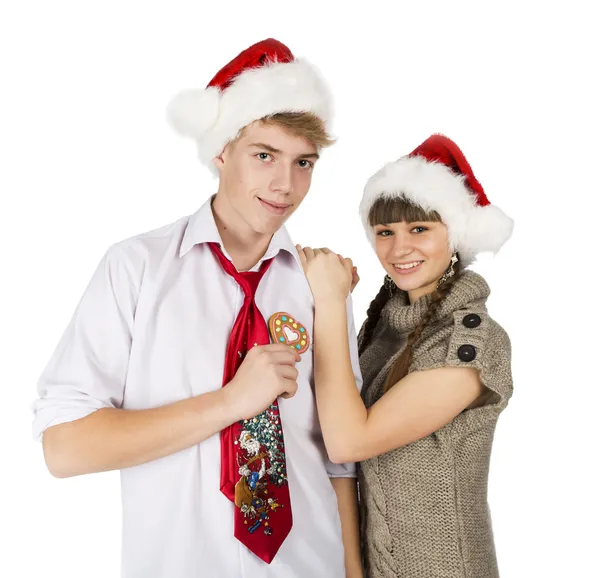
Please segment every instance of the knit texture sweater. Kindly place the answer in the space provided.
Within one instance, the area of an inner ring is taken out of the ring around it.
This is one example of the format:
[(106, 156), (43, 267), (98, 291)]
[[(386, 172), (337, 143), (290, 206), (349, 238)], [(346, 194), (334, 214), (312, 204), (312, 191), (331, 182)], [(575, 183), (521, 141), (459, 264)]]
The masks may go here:
[[(414, 348), (410, 372), (447, 366), (476, 368), (487, 391), (484, 405), (463, 411), (448, 424), (429, 436), (361, 463), (359, 469), (361, 532), (366, 571), (368, 578), (495, 578), (499, 576), (487, 497), (488, 476), (493, 437), (498, 418), (512, 394), (509, 338), (503, 329), (488, 316), (485, 303), (490, 291), (484, 279), (473, 271), (465, 270), (456, 281)], [(407, 335), (417, 326), (431, 301), (430, 294), (409, 305), (406, 292), (397, 291), (386, 303), (370, 343), (360, 359), (364, 385), (362, 396), (368, 408), (382, 396), (386, 375), (405, 347)]]

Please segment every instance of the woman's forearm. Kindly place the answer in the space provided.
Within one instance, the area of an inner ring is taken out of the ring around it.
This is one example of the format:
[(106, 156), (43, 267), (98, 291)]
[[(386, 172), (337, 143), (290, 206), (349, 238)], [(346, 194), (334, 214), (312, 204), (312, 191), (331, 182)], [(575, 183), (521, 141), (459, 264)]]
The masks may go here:
[(362, 436), (362, 430), (367, 420), (367, 411), (359, 393), (352, 369), (348, 338), (346, 305), (344, 301), (329, 301), (315, 303), (314, 337), (315, 381), (316, 399), (322, 432), (330, 460), (335, 463), (343, 463), (349, 461), (357, 461), (352, 458), (354, 451)]
[(344, 548), (345, 556), (346, 578), (362, 578), (363, 576), (360, 547), (357, 480), (355, 478), (345, 478), (341, 477), (330, 479), (336, 493), (339, 513), (342, 530), (342, 537)]

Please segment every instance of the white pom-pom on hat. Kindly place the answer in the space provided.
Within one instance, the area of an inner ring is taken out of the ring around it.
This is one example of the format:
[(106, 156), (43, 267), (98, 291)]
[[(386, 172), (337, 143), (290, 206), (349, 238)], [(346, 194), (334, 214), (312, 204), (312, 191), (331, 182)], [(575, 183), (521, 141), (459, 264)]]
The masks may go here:
[(167, 114), (169, 122), (179, 134), (196, 139), (200, 137), (214, 125), (218, 118), (221, 95), (220, 89), (216, 87), (209, 87), (203, 90), (198, 89), (183, 91), (174, 97), (168, 105)]

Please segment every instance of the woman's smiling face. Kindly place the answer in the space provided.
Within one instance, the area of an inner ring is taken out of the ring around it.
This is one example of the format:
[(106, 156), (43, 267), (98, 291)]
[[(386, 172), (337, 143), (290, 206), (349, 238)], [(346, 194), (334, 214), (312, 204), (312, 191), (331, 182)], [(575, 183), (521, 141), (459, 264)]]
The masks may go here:
[(443, 223), (436, 221), (425, 221), (403, 222), (375, 225), (374, 230), (376, 242), (375, 247), (376, 253), (383, 267), (399, 288), (404, 291), (412, 293), (411, 302), (425, 293), (433, 291), (449, 265), (452, 255), (449, 245), (447, 226)]

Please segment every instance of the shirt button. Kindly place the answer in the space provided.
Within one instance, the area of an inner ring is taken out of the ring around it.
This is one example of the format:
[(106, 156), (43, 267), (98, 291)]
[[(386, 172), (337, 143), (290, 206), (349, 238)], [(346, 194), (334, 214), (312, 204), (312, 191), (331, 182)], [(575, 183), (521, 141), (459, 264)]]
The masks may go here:
[(462, 322), (465, 327), (470, 328), (474, 328), (478, 327), (481, 323), (481, 319), (479, 315), (475, 314), (469, 314), (464, 317)]
[(469, 362), (473, 361), (476, 357), (476, 348), (471, 345), (467, 344), (460, 346), (457, 353), (460, 360), (464, 362)]

